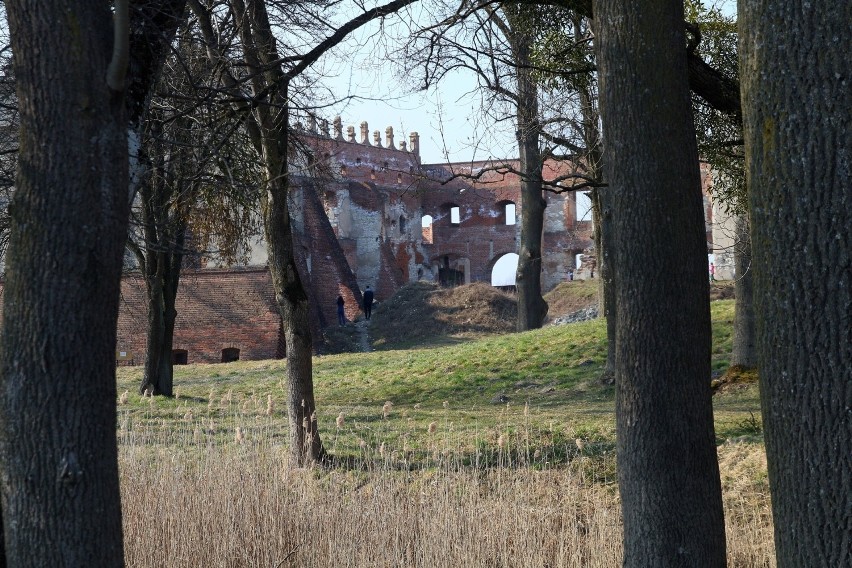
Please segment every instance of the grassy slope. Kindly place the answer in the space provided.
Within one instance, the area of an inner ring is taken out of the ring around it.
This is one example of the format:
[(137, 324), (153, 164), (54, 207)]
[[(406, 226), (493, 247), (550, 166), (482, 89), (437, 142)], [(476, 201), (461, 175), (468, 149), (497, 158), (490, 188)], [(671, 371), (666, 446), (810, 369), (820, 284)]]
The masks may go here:
[(585, 308), (598, 302), (598, 287), (600, 282), (597, 278), (593, 280), (576, 280), (569, 282), (562, 282), (543, 296), (549, 307), (548, 312), (548, 321), (569, 313)]
[[(321, 431), (337, 452), (352, 453), (365, 438), (372, 443), (406, 444), (413, 448), (425, 446), (430, 422), (459, 438), (456, 443), (470, 450), (480, 439), (493, 438), (504, 432), (517, 432), (521, 424), (535, 431), (535, 444), (549, 448), (571, 442), (577, 437), (597, 441), (604, 448), (614, 442), (613, 389), (597, 382), (605, 356), (605, 331), (601, 321), (593, 321), (515, 334), (505, 334), (432, 349), (404, 349), (365, 353), (322, 356), (315, 359), (314, 378)], [(119, 368), (119, 392), (128, 391), (126, 403), (118, 406), (124, 428), (139, 428), (158, 437), (170, 429), (198, 435), (197, 429), (214, 431), (217, 439), (232, 439), (237, 425), (247, 432), (260, 427), (283, 431), (287, 421), (279, 409), (284, 405), (282, 381), (284, 360), (177, 367), (175, 381), (179, 396), (172, 400), (146, 400), (133, 393), (140, 377), (141, 368)], [(720, 439), (757, 434), (759, 423), (751, 420), (751, 413), (759, 414), (756, 386), (716, 395), (717, 434)], [(713, 369), (718, 372), (726, 367), (730, 350), (733, 301), (720, 301), (712, 304), (714, 326)], [(343, 412), (346, 427), (339, 430), (334, 421)], [(500, 393), (509, 399), (509, 405), (493, 402)], [(383, 404), (391, 400), (393, 408), (384, 417)], [(273, 401), (272, 415), (266, 415), (269, 396)]]

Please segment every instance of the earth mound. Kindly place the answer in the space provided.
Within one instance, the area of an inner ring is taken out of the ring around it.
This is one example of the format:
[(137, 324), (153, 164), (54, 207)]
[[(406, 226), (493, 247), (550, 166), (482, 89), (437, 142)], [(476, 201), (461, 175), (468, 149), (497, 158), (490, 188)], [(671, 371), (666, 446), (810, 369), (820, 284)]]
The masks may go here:
[(515, 296), (484, 283), (476, 283), (450, 288), (442, 288), (433, 283), (416, 282), (405, 285), (392, 297), (376, 306), (370, 330), (370, 334), (374, 345), (379, 348), (387, 348), (393, 346), (413, 346), (419, 343), (446, 340), (453, 338), (470, 338), (488, 335), (508, 333), (514, 330), (517, 317), (517, 304)]

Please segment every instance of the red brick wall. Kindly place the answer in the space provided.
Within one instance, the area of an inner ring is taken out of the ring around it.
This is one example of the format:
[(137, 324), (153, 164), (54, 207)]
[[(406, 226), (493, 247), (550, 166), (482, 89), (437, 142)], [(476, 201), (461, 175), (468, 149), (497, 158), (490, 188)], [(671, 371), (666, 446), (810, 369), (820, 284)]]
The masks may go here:
[[(186, 349), (189, 363), (221, 363), (222, 350), (226, 348), (240, 348), (240, 359), (253, 360), (279, 358), (284, 355), (280, 321), (268, 271), (264, 269), (244, 269), (185, 271), (181, 279), (177, 298), (174, 349)], [(126, 352), (136, 365), (143, 364), (147, 345), (147, 311), (144, 279), (135, 275), (123, 278), (118, 328), (117, 352)]]
[[(360, 290), (346, 253), (329, 221), (322, 202), (313, 184), (308, 180), (303, 180), (302, 184), (304, 224), (305, 230), (302, 241), (310, 251), (311, 263), (308, 291), (313, 305), (317, 308), (320, 327), (337, 324), (337, 298), (340, 294), (345, 302), (345, 312), (348, 320), (354, 320), (358, 313), (358, 307), (362, 299)], [(315, 345), (321, 337), (318, 330), (314, 330)]]

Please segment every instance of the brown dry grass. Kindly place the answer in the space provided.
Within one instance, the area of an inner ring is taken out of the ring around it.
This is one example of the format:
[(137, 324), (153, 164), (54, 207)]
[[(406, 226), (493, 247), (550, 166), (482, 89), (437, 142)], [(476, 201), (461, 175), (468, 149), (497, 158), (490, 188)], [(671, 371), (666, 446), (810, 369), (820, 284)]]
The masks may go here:
[(569, 282), (562, 282), (544, 295), (544, 299), (548, 302), (548, 321), (593, 305), (598, 303), (598, 294), (599, 278), (589, 280), (576, 280)]
[[(176, 383), (183, 394), (173, 399), (129, 397), (119, 405), (120, 458), (127, 564), (131, 567), (435, 567), (614, 567), (621, 564), (621, 526), (616, 484), (611, 390), (592, 380), (595, 367), (570, 364), (601, 357), (602, 322), (587, 322), (429, 351), (419, 350), (322, 357), (315, 361), (320, 426), (326, 448), (350, 467), (326, 470), (290, 468), (286, 461), (286, 417), (280, 409), (269, 413), (269, 397), (280, 397), (281, 361), (189, 366), (179, 370)], [(774, 559), (765, 457), (761, 441), (756, 384), (745, 389), (719, 393), (714, 400), (727, 527), (729, 567), (774, 567)], [(716, 350), (729, 354), (732, 305), (714, 304)], [(528, 381), (565, 387), (548, 394), (507, 390)], [(488, 403), (495, 380), (518, 402), (497, 406)], [(121, 369), (120, 392), (138, 385), (139, 370)], [(482, 301), (470, 288), (465, 296), (449, 296), (453, 306)], [(420, 292), (440, 307), (433, 286)]]
[(710, 284), (710, 301), (734, 299), (735, 287), (735, 281), (715, 281)]
[(441, 288), (434, 284), (425, 282), (416, 282), (404, 286), (391, 298), (376, 307), (370, 332), (375, 346), (382, 348), (442, 343), (455, 339), (480, 337), (514, 331), (517, 314), (517, 304), (514, 296), (484, 283), (477, 283), (451, 288)]
[(749, 386), (757, 383), (759, 379), (758, 371), (754, 368), (750, 368), (736, 365), (729, 367), (722, 376), (712, 381), (711, 386), (715, 392), (726, 392), (747, 389)]
[[(401, 454), (388, 448), (364, 448), (353, 468), (328, 470), (289, 468), (285, 450), (274, 431), (260, 428), (240, 442), (219, 442), (205, 432), (176, 431), (161, 445), (141, 432), (126, 432), (120, 460), (127, 564), (131, 568), (238, 567), (478, 567), (614, 567), (621, 564), (620, 513), (615, 487), (610, 483), (602, 484), (588, 473), (600, 457), (579, 455), (567, 466), (550, 467), (543, 463), (516, 461), (522, 450), (518, 436), (487, 449), (497, 466), (483, 469), (467, 466), (453, 456), (455, 442), (434, 438), (430, 443), (435, 459), (429, 467), (410, 469), (403, 466)], [(768, 497), (765, 485), (765, 458), (759, 445), (730, 443), (719, 448), (725, 494), (729, 565), (737, 567), (774, 567)]]

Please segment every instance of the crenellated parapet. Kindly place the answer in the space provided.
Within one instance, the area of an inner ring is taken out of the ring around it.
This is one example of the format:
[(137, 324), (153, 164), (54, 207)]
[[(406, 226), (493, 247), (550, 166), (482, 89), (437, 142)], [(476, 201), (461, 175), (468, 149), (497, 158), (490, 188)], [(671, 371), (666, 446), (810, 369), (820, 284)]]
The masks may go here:
[(384, 133), (384, 140), (380, 130), (373, 130), (371, 142), (369, 125), (367, 121), (362, 121), (359, 125), (359, 138), (356, 137), (356, 130), (354, 125), (348, 125), (344, 134), (344, 125), (340, 116), (336, 116), (331, 123), (325, 119), (318, 119), (315, 115), (310, 115), (306, 125), (300, 122), (296, 124), (296, 129), (319, 138), (327, 139), (396, 151), (412, 154), (419, 157), (420, 150), (419, 141), (419, 135), (416, 131), (409, 134), (408, 141), (401, 140), (396, 144), (393, 126), (386, 126)]

